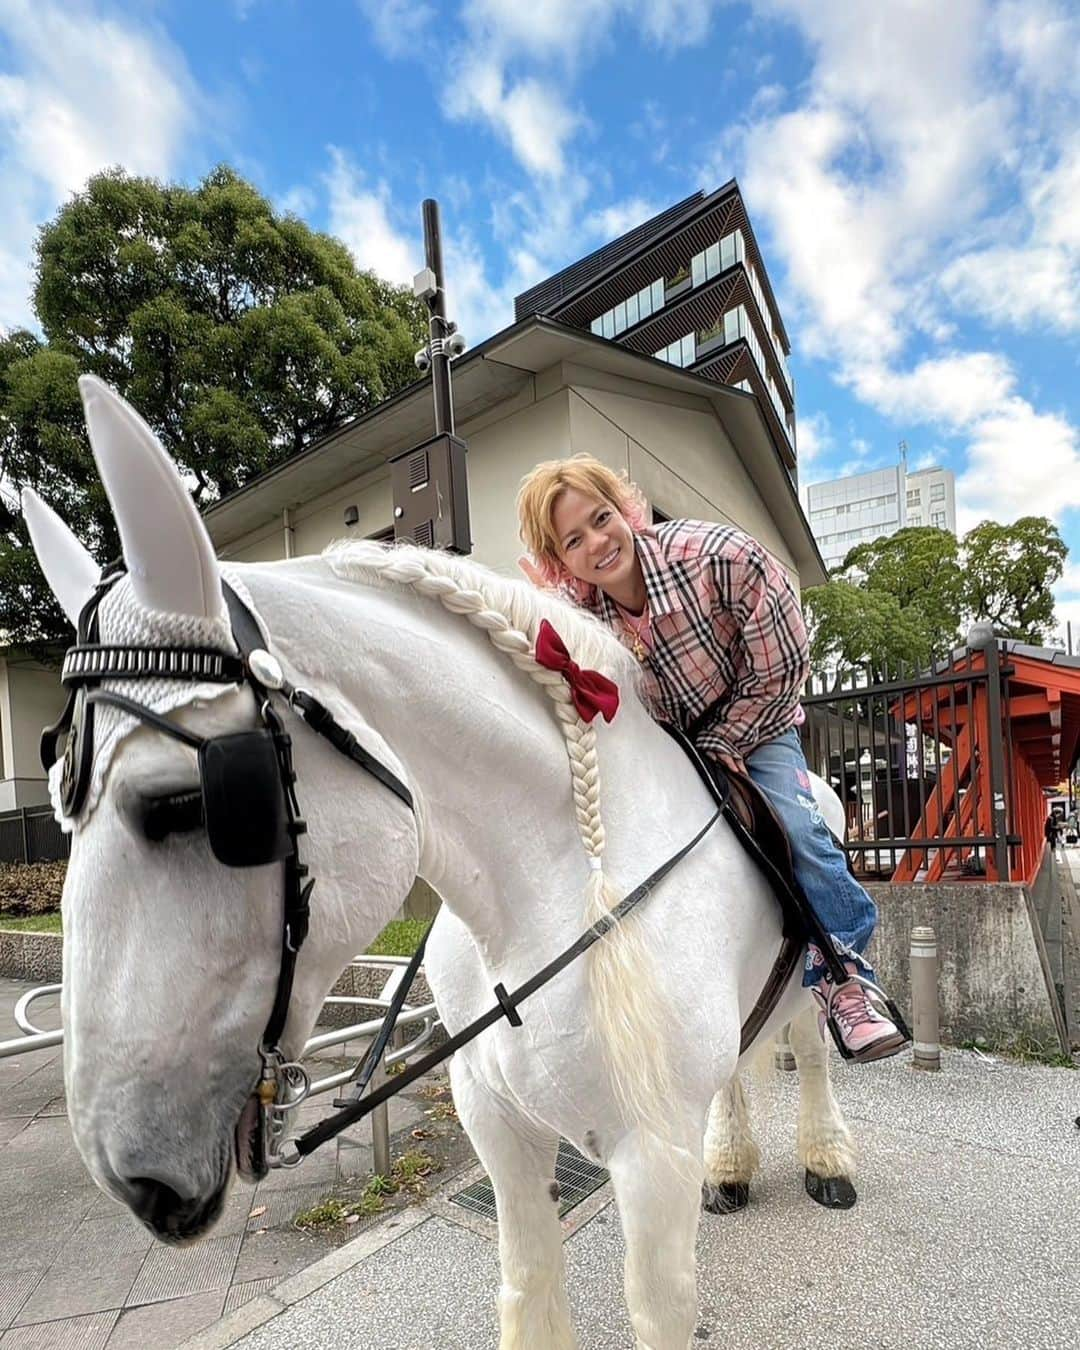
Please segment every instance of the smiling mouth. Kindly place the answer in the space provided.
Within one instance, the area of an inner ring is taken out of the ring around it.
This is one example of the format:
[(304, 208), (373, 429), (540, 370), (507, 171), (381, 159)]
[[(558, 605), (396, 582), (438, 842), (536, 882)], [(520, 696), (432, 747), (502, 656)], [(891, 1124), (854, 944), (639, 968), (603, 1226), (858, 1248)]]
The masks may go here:
[(594, 565), (594, 570), (607, 570), (620, 556), (621, 548), (616, 548)]

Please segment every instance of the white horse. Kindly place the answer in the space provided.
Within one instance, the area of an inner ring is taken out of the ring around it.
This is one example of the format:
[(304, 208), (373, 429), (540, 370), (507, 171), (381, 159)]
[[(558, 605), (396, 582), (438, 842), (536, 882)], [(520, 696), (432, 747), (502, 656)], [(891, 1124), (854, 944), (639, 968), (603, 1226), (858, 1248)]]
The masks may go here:
[[(635, 663), (602, 627), (570, 607), (464, 559), (355, 543), (312, 558), (226, 569), (231, 582), (245, 589), (290, 682), (312, 690), (413, 792), (416, 816), (288, 713), (314, 887), (311, 934), (302, 949), (282, 1049), (297, 1055), (338, 972), (393, 916), (419, 873), (445, 900), (428, 946), (427, 974), (451, 1033), (491, 1005), (495, 983), (514, 989), (697, 832), (714, 808), (701, 780), (633, 694)], [(639, 1347), (687, 1350), (697, 1313), (694, 1250), (703, 1190), (747, 1181), (757, 1159), (736, 1078), (741, 1023), (763, 987), (781, 938), (777, 903), (721, 821), (632, 917), (521, 1006), (522, 1027), (501, 1022), (455, 1055), (450, 1069), (458, 1112), (497, 1193), (501, 1264), (500, 1315), (502, 1350), (558, 1350), (577, 1345), (568, 1314), (552, 1172), (560, 1134), (608, 1168), (626, 1236), (626, 1298)], [(201, 828), (151, 841), (144, 828), (148, 801), (199, 788), (194, 753), (158, 731), (99, 704), (93, 781), (75, 829), (63, 901), (65, 1069), (71, 1129), (94, 1180), (169, 1241), (200, 1236), (218, 1216), (234, 1169), (233, 1131), (261, 1067), (257, 1049), (275, 991), (281, 940), (281, 865), (231, 870), (215, 862)], [(232, 647), (213, 547), (172, 463), (139, 416), (98, 380), (81, 380), (91, 443), (120, 531), (128, 574), (101, 604), (101, 641)], [(827, 1056), (806, 991), (792, 985), (763, 1034), (790, 1021), (802, 1088), (798, 1151), (808, 1172), (828, 1178), (852, 1174), (853, 1145), (828, 1085)], [(532, 637), (542, 616), (552, 621), (580, 665), (602, 669), (622, 684), (622, 704), (611, 725), (578, 721), (563, 680), (535, 664)], [(172, 683), (120, 689), (203, 735), (256, 726), (249, 690)], [(59, 601), (74, 620), (98, 576), (90, 557), (51, 510), (29, 493), (24, 504), (38, 557)]]

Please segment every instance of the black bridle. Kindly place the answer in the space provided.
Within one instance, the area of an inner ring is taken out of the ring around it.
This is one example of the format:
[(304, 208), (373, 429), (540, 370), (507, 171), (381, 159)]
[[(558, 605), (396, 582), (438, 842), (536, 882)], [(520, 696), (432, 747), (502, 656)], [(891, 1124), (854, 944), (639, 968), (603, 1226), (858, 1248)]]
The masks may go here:
[[(273, 695), (281, 695), (302, 721), (389, 790), (415, 815), (413, 796), (395, 773), (367, 752), (315, 696), (288, 683), (276, 658), (267, 651), (255, 618), (227, 583), (221, 582), (239, 657), (204, 648), (113, 646), (99, 642), (98, 613), (103, 599), (124, 571), (109, 567), (79, 617), (76, 644), (67, 651), (60, 678), (70, 694), (61, 718), (41, 734), (41, 758), (47, 771), (58, 760), (60, 739), (66, 736), (61, 802), (65, 815), (76, 818), (84, 804), (92, 776), (94, 707), (108, 704), (197, 751), (200, 791), (174, 794), (148, 803), (141, 822), (148, 839), (160, 839), (173, 832), (204, 827), (213, 855), (226, 867), (284, 864), (284, 905), (279, 974), (273, 1007), (260, 1041), (261, 1073), (237, 1131), (244, 1170), (253, 1177), (264, 1176), (270, 1164), (292, 1166), (504, 1017), (514, 1026), (522, 1025), (517, 1007), (621, 922), (704, 837), (725, 811), (726, 800), (700, 756), (687, 747), (718, 808), (692, 839), (552, 961), (514, 991), (495, 985), (496, 1005), (396, 1078), (360, 1099), (387, 1042), (423, 955), (425, 938), (414, 955), (379, 1032), (350, 1084), (355, 1099), (295, 1141), (282, 1141), (282, 1113), (306, 1095), (307, 1075), (299, 1064), (287, 1062), (279, 1044), (287, 1019), (298, 954), (308, 932), (310, 897), (315, 883), (299, 856), (298, 841), (307, 829), (296, 798), (291, 739), (272, 705)], [(249, 731), (203, 738), (133, 699), (100, 687), (101, 680), (143, 680), (151, 678), (248, 686), (254, 695), (262, 726)]]
[[(70, 693), (60, 719), (41, 733), (41, 760), (47, 770), (58, 760), (60, 739), (65, 737), (60, 797), (64, 815), (77, 818), (85, 802), (93, 770), (95, 707), (109, 705), (196, 751), (200, 782), (199, 791), (174, 794), (148, 802), (140, 820), (146, 838), (157, 841), (172, 833), (203, 827), (213, 854), (225, 867), (240, 868), (283, 863), (284, 895), (280, 963), (274, 1002), (259, 1045), (262, 1068), (256, 1092), (261, 1120), (251, 1140), (251, 1171), (265, 1175), (272, 1136), (270, 1114), (278, 1099), (280, 1080), (294, 1084), (307, 1078), (300, 1066), (288, 1063), (279, 1047), (289, 1010), (298, 954), (307, 935), (314, 882), (300, 856), (299, 839), (307, 831), (296, 794), (291, 739), (272, 703), (272, 693), (280, 693), (312, 728), (332, 741), (336, 749), (378, 779), (413, 812), (412, 794), (393, 772), (370, 755), (312, 694), (289, 685), (276, 659), (267, 652), (255, 618), (228, 584), (221, 582), (239, 657), (213, 649), (102, 644), (99, 640), (99, 605), (124, 572), (116, 566), (107, 570), (79, 616), (76, 644), (66, 652), (60, 680)], [(262, 725), (251, 730), (209, 737), (199, 736), (132, 698), (100, 687), (103, 680), (143, 681), (153, 678), (250, 687)]]

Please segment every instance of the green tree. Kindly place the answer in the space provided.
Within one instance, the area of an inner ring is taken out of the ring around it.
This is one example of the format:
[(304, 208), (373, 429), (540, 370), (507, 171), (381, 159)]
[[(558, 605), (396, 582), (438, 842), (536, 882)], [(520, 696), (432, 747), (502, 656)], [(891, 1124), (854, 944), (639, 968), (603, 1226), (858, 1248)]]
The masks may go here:
[(906, 529), (852, 549), (825, 585), (804, 593), (813, 665), (818, 669), (869, 665), (876, 677), (896, 670), (899, 662), (923, 664), (960, 644), (972, 622), (989, 620), (999, 635), (1039, 644), (1046, 641), (1053, 625), (1052, 585), (1061, 575), (1068, 550), (1053, 523), (1043, 517), (1024, 517), (1008, 526), (986, 521), (967, 533), (959, 543), (949, 532), (927, 527)]
[(924, 664), (931, 656), (933, 649), (922, 615), (909, 607), (905, 609), (897, 598), (885, 590), (871, 590), (838, 576), (824, 585), (805, 591), (803, 598), (810, 640), (811, 665), (814, 670), (833, 669), (843, 672), (859, 666), (868, 666), (874, 679), (884, 678), (897, 670), (899, 663)]
[(97, 556), (106, 557), (117, 548), (112, 522), (89, 455), (76, 384), (78, 373), (94, 372), (118, 389), (146, 418), (185, 474), (197, 504), (207, 506), (342, 423), (376, 405), (415, 378), (412, 355), (424, 336), (421, 309), (409, 292), (358, 270), (345, 245), (292, 217), (279, 215), (265, 198), (228, 168), (219, 167), (192, 189), (110, 171), (97, 176), (40, 231), (34, 304), (45, 340), (18, 330), (0, 340), (0, 632), (32, 650), (65, 637), (68, 629), (35, 565), (13, 491), (29, 483), (59, 509)]
[(962, 572), (957, 541), (951, 532), (931, 527), (904, 528), (893, 535), (856, 546), (845, 558), (838, 573), (853, 581), (862, 575), (865, 590), (892, 595), (911, 624), (921, 632), (930, 651), (943, 651), (956, 643), (962, 616)]
[(1046, 517), (1028, 515), (1007, 526), (986, 520), (965, 535), (963, 545), (965, 562), (963, 588), (964, 606), (971, 620), (987, 620), (999, 635), (1038, 645), (1048, 642), (1054, 626), (1053, 584), (1061, 577), (1068, 550), (1055, 525)]

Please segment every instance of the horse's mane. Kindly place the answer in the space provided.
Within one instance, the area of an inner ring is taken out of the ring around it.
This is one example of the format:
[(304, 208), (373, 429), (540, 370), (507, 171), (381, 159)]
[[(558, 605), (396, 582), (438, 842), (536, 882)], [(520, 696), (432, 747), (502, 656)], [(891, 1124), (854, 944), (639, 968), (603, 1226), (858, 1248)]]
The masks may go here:
[(574, 660), (581, 666), (600, 670), (626, 689), (640, 689), (641, 675), (639, 663), (600, 620), (551, 592), (540, 590), (527, 581), (504, 577), (474, 560), (409, 544), (386, 544), (367, 540), (334, 542), (322, 554), (335, 576), (389, 586), (396, 584), (381, 573), (389, 562), (402, 558), (419, 563), (430, 575), (448, 577), (462, 588), (479, 592), (489, 607), (505, 615), (512, 625), (534, 641), (541, 621), (546, 618), (561, 636)]

